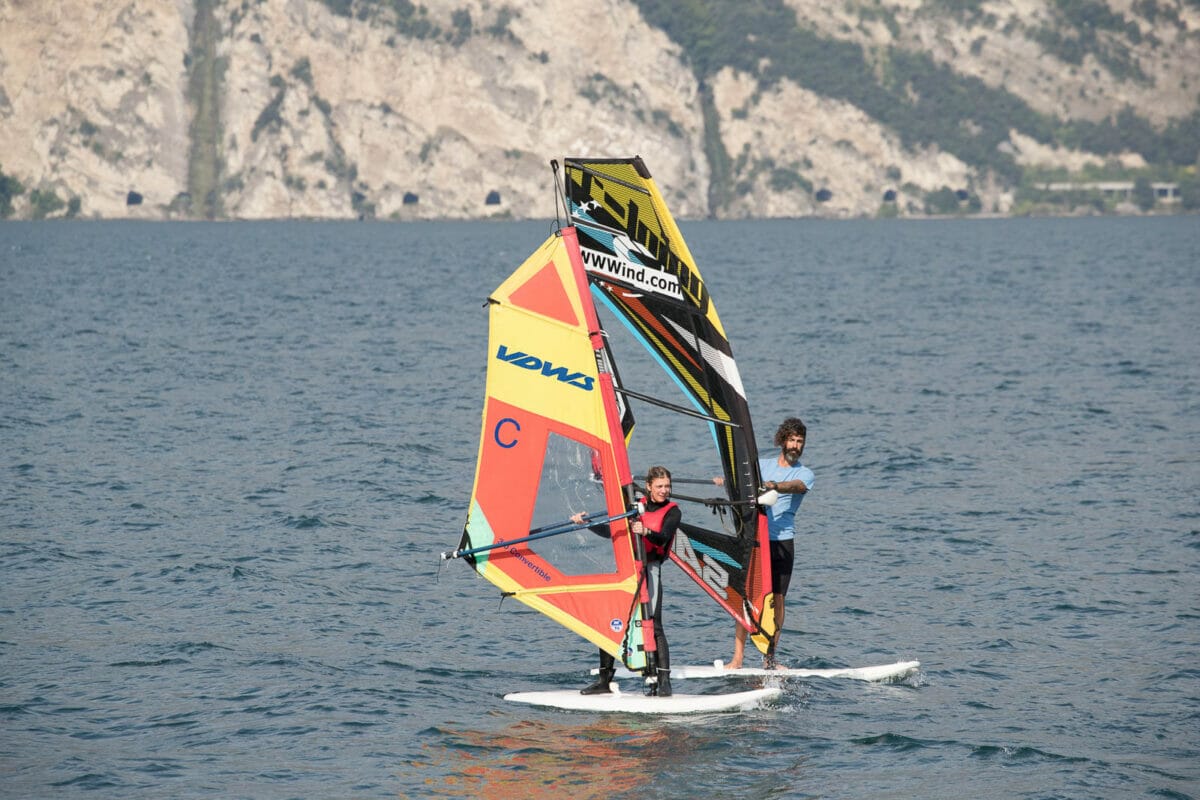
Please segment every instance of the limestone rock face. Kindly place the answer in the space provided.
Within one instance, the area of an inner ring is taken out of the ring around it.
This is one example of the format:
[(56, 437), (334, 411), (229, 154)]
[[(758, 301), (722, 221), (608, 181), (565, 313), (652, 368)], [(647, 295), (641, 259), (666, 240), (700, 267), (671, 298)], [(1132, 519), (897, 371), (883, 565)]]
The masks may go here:
[[(402, 219), (549, 218), (556, 212), (548, 160), (572, 155), (643, 156), (677, 217), (861, 216), (923, 213), (923, 195), (940, 189), (971, 190), (984, 212), (1005, 213), (1013, 206), (1012, 188), (934, 146), (906, 146), (897, 133), (847, 101), (821, 96), (787, 78), (761, 86), (754, 77), (727, 67), (701, 87), (680, 48), (643, 18), (632, 0), (475, 0), (405, 5), (361, 0), (0, 0), (0, 171), (27, 190), (13, 197), (14, 217), (40, 216), (35, 194), (61, 201), (49, 213), (101, 218), (357, 218)], [(920, 0), (787, 0), (799, 24), (826, 38), (855, 43), (873, 60), (896, 48), (918, 50), (960, 73), (1008, 91), (1039, 111), (1065, 118), (1102, 120), (1127, 106), (1158, 125), (1193, 112), (1200, 75), (1200, 13), (1194, 4), (1160, 0), (1157, 22), (1134, 14), (1135, 0), (1106, 0), (1139, 26), (1140, 44), (1132, 55), (1112, 44), (1105, 53), (1125, 53), (1143, 77), (1117, 76), (1090, 55), (1077, 67), (1058, 60), (1037, 43), (1058, 12), (1053, 0), (989, 0), (970, 13), (933, 12)], [(1014, 129), (1006, 146), (1019, 163), (1073, 168), (1103, 160), (1094, 154), (1047, 146)], [(729, 157), (721, 192), (714, 192), (714, 152)]]
[[(292, 1), (257, 5), (231, 19), (225, 42), (227, 58), (222, 151), (232, 188), (224, 203), (232, 216), (256, 218), (281, 216), (415, 218), (548, 217), (554, 214), (549, 158), (581, 154), (643, 155), (655, 171), (668, 176), (680, 214), (703, 215), (708, 174), (702, 153), (703, 130), (696, 110), (696, 83), (665, 36), (642, 24), (631, 5), (614, 0), (587, 3), (588, 27), (566, 26), (540, 2), (513, 2), (496, 11), (490, 3), (464, 4), (476, 28), (498, 27), (500, 13), (508, 20), (501, 33), (475, 33), (459, 43), (399, 36), (395, 27), (334, 16), (318, 3)], [(598, 35), (613, 45), (580, 60), (585, 34)], [(429, 16), (445, 30), (453, 27), (450, 13), (440, 19)]]
[[(849, 0), (839, 3), (785, 0), (804, 24), (825, 35), (877, 49), (893, 45), (925, 53), (959, 73), (978, 78), (990, 86), (1007, 89), (1039, 111), (1068, 119), (1101, 120), (1126, 107), (1158, 124), (1195, 108), (1200, 66), (1200, 10), (1194, 3), (1160, 3), (1152, 19), (1133, 14), (1138, 0), (1111, 0), (1097, 4), (1137, 30), (1122, 36), (1098, 26), (1087, 29), (1103, 59), (1088, 53), (1079, 65), (1066, 62), (1038, 42), (1057, 37), (1069, 43), (1079, 32), (1062, 32), (1064, 18), (1048, 0), (986, 0), (977, 12), (950, 13), (947, 6), (915, 0)], [(1138, 43), (1134, 49), (1129, 48), (1130, 33)], [(1127, 68), (1127, 74), (1112, 74)]]
[[(875, 216), (886, 201), (917, 214), (922, 208), (917, 190), (935, 191), (943, 187), (967, 187), (972, 179), (969, 168), (957, 158), (934, 149), (906, 150), (897, 137), (851, 104), (820, 97), (787, 81), (758, 97), (754, 79), (725, 70), (718, 77), (714, 89), (721, 115), (721, 136), (730, 154), (740, 158), (738, 197), (730, 206), (730, 214), (749, 217), (830, 216), (842, 217)], [(1001, 194), (991, 199), (997, 205), (1003, 206), (1009, 198)], [(739, 115), (730, 112), (745, 108), (751, 103), (755, 111)]]
[[(5, 0), (0, 3), (0, 171), (16, 177), (28, 189), (54, 193), (63, 202), (78, 196), (85, 216), (161, 218), (173, 199), (187, 187), (189, 112), (186, 100), (188, 27), (194, 12), (188, 0), (54, 0)], [(144, 196), (142, 205), (127, 205), (131, 189)]]

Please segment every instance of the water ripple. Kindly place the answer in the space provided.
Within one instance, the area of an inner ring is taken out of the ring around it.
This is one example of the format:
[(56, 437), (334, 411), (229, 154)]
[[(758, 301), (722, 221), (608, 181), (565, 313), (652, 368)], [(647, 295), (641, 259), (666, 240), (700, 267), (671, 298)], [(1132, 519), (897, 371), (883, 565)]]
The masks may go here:
[[(486, 292), (548, 232), (546, 224), (235, 224), (7, 223), (0, 337), (0, 419), (7, 455), (0, 488), (0, 641), (5, 796), (236, 797), (823, 797), (1198, 797), (1196, 651), (1200, 438), (1195, 322), (1200, 238), (1192, 218), (1132, 220), (975, 220), (968, 222), (687, 222), (683, 225), (729, 331), (764, 449), (776, 419), (804, 416), (817, 486), (804, 505), (782, 650), (789, 663), (823, 667), (921, 659), (922, 671), (896, 685), (788, 679), (778, 705), (752, 713), (657, 719), (519, 709), (501, 699), (509, 690), (582, 687), (596, 658), (593, 647), (439, 555), (461, 536), (477, 445), (487, 333)], [(678, 571), (667, 575), (666, 626), (677, 662), (729, 658), (733, 629)], [(670, 445), (671, 429), (640, 413), (630, 460), (648, 464)], [(677, 691), (720, 692), (741, 682), (681, 683)], [(631, 364), (626, 382), (652, 380)]]

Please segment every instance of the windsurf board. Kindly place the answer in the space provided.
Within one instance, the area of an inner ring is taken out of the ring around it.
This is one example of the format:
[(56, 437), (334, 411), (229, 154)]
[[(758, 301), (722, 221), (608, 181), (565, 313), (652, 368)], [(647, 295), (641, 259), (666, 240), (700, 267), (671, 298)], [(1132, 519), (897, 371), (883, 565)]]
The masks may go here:
[[(671, 667), (671, 680), (743, 677), (817, 678), (846, 678), (872, 682), (902, 679), (916, 672), (920, 666), (920, 661), (903, 661), (890, 664), (853, 668), (800, 669), (796, 668), (749, 668), (727, 669), (720, 659), (709, 665), (688, 665)], [(640, 674), (620, 668), (616, 673), (617, 677), (626, 678), (640, 677)], [(593, 675), (599, 671), (593, 669)]]
[(754, 709), (778, 697), (781, 693), (781, 688), (769, 687), (739, 692), (707, 695), (675, 694), (667, 697), (647, 696), (640, 693), (625, 693), (616, 688), (613, 693), (584, 695), (577, 690), (534, 691), (511, 693), (503, 697), (507, 701), (567, 710), (624, 713), (655, 714), (683, 714)]

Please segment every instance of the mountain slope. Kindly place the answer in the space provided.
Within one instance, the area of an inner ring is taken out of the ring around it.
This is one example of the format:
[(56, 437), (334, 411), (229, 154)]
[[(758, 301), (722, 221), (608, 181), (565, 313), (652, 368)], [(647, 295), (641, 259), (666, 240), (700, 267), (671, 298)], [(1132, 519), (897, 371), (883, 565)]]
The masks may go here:
[(1200, 3), (1195, 0), (754, 0), (594, 0), (464, 0), (424, 5), (398, 0), (60, 0), (0, 2), (0, 211), (19, 217), (422, 218), (550, 217), (555, 211), (547, 160), (572, 154), (642, 154), (680, 217), (910, 215), (942, 210), (1010, 214), (1037, 175), (1093, 170), (1189, 179), (1200, 138)]

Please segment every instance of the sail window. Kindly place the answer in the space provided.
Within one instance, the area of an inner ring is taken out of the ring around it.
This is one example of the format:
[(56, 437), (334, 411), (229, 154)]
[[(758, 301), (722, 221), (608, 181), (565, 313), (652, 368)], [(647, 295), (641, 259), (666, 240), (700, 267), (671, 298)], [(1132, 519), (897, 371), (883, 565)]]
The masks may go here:
[[(536, 529), (565, 520), (577, 512), (603, 515), (606, 511), (599, 452), (588, 445), (558, 434), (550, 432), (531, 527)], [(566, 575), (610, 574), (616, 572), (616, 565), (606, 525), (601, 531), (586, 528), (532, 542), (529, 546), (532, 551)]]

